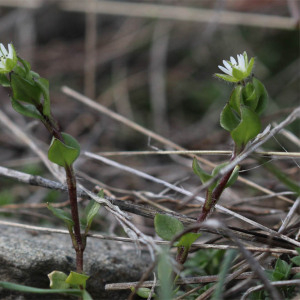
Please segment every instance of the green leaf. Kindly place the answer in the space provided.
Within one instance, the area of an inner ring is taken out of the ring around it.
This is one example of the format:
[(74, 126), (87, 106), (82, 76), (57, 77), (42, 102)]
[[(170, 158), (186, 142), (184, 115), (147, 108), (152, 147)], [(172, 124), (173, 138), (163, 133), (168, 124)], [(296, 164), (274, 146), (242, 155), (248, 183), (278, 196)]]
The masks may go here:
[(291, 260), (295, 265), (300, 266), (300, 256), (296, 256), (298, 257), (293, 257)]
[(89, 293), (85, 290), (83, 290), (82, 297), (83, 300), (93, 300)]
[(35, 83), (40, 89), (43, 95), (44, 100), (43, 107), (43, 114), (49, 117), (51, 116), (50, 105), (49, 87), (49, 82), (47, 79), (43, 78), (39, 78)]
[[(87, 234), (91, 226), (92, 222), (94, 218), (97, 214), (101, 206), (99, 203), (94, 200), (90, 200), (90, 201), (85, 210), (85, 221), (86, 229), (85, 231)], [(99, 197), (104, 198), (104, 193), (102, 189), (98, 194)]]
[(233, 110), (234, 109), (235, 112), (238, 113), (238, 118), (240, 115), (240, 108), (242, 101), (242, 94), (243, 86), (241, 85), (237, 85), (233, 90), (230, 96), (229, 103), (229, 104)]
[[(136, 293), (139, 297), (144, 298), (146, 298), (146, 300), (149, 296), (151, 292), (151, 289), (147, 288), (138, 288), (138, 289)], [(133, 287), (129, 288), (134, 292), (135, 290), (135, 288)], [(155, 293), (152, 293), (152, 297), (156, 297)]]
[(159, 256), (157, 268), (157, 272), (159, 281), (160, 282), (159, 293), (158, 299), (169, 300), (173, 299), (172, 298), (172, 282), (171, 278), (172, 274), (172, 266), (170, 262), (170, 258), (167, 250), (165, 248), (160, 254)]
[(219, 78), (229, 82), (233, 82), (235, 83), (240, 81), (240, 80), (233, 77), (229, 75), (219, 74), (221, 73), (216, 73), (215, 76)]
[(177, 218), (166, 215), (160, 214), (156, 214), (154, 220), (155, 230), (156, 232), (162, 239), (170, 241), (172, 240), (174, 236), (183, 231), (184, 227), (183, 225)]
[(174, 245), (177, 247), (183, 246), (184, 247), (188, 249), (189, 249), (194, 242), (201, 236), (201, 234), (195, 233), (189, 232), (191, 233), (187, 233), (181, 237), (177, 243)]
[(28, 77), (30, 74), (31, 66), (29, 62), (25, 60), (24, 60), (20, 57), (16, 58), (18, 59), (21, 64), (22, 64), (24, 68), (23, 69), (25, 76), (26, 74), (27, 79), (31, 79), (32, 78)]
[(22, 77), (26, 77), (26, 70), (20, 66), (19, 65), (15, 65), (17, 66), (14, 68), (14, 73), (15, 73)]
[(54, 215), (60, 219), (65, 222), (65, 223), (69, 229), (73, 229), (72, 228), (74, 224), (74, 223), (72, 219), (70, 214), (61, 209), (56, 208), (52, 207), (50, 203), (47, 203), (47, 207)]
[(218, 277), (218, 281), (216, 287), (216, 288), (211, 298), (211, 300), (218, 300), (223, 298), (223, 293), (225, 286), (226, 275), (228, 274), (233, 261), (238, 251), (231, 249), (226, 252), (226, 253), (221, 266), (220, 268), (220, 272)]
[(239, 125), (240, 121), (240, 120), (235, 112), (234, 112), (229, 104), (230, 103), (227, 103), (221, 113), (220, 118), (220, 123), (221, 127), (230, 132), (236, 128)]
[(254, 78), (253, 79), (253, 84), (255, 88), (256, 93), (258, 96), (258, 102), (256, 107), (255, 112), (259, 115), (264, 111), (267, 105), (268, 101), (268, 94), (264, 86), (258, 79)]
[(235, 183), (237, 179), (239, 174), (240, 166), (238, 165), (236, 165), (225, 187), (226, 188), (228, 188), (229, 187)]
[(220, 170), (228, 165), (228, 162), (224, 162), (226, 163), (222, 163), (218, 165), (213, 169), (212, 173), (212, 177), (216, 176), (220, 171)]
[(85, 290), (86, 285), (86, 281), (88, 280), (90, 276), (83, 274), (72, 271), (71, 271), (69, 275), (66, 279), (65, 282), (68, 283), (73, 286), (82, 286)]
[(288, 263), (283, 260), (279, 259), (277, 259), (275, 267), (273, 272), (272, 273), (272, 281), (277, 281), (281, 280), (288, 279), (288, 277), (290, 273), (291, 267)]
[(297, 248), (295, 249), (298, 253), (300, 257), (300, 247), (297, 247)]
[(67, 277), (68, 276), (64, 273), (59, 271), (54, 271), (50, 273), (49, 272), (48, 277), (50, 281), (50, 288), (53, 289), (68, 289), (70, 286), (71, 285), (65, 282), (65, 281)]
[(80, 153), (80, 146), (76, 139), (71, 136), (71, 135), (64, 133), (62, 133), (63, 139), (64, 139), (64, 143), (56, 138), (53, 138), (50, 146), (48, 152), (48, 156), (49, 160), (63, 167), (70, 166), (78, 157)]
[(195, 156), (193, 160), (192, 167), (194, 172), (200, 179), (202, 183), (204, 183), (212, 178), (212, 176), (207, 173), (202, 169), (198, 163), (197, 159), (196, 158)]
[(11, 73), (11, 86), (13, 94), (13, 97), (18, 100), (21, 101), (31, 104), (36, 105), (40, 103), (41, 91), (39, 87), (35, 85), (33, 81), (30, 81), (22, 77), (15, 73)]
[(12, 97), (11, 98), (11, 103), (14, 110), (19, 113), (27, 117), (43, 120), (43, 118), (39, 112), (34, 105), (30, 104), (23, 104), (17, 100)]
[[(249, 76), (252, 70), (254, 65), (255, 59), (252, 57), (249, 62), (247, 68), (247, 72)], [(245, 61), (248, 61), (248, 57), (247, 60)]]
[(233, 67), (232, 69), (232, 73), (233, 77), (237, 79), (239, 81), (244, 80), (242, 79), (246, 79), (244, 78), (248, 76), (245, 76), (245, 75), (242, 71), (237, 68)]
[(6, 75), (4, 74), (0, 74), (0, 85), (2, 85), (4, 87), (10, 87), (10, 82)]
[(79, 289), (44, 289), (32, 287), (27, 286), (18, 284), (0, 281), (0, 287), (10, 290), (27, 293), (46, 294), (68, 294), (76, 296), (81, 296), (83, 293), (83, 291)]
[(258, 103), (259, 97), (259, 96), (257, 93), (255, 88), (254, 87), (253, 83), (249, 82), (248, 82), (246, 86), (243, 89), (243, 101), (244, 105), (248, 106), (252, 111), (255, 111), (256, 108)]
[(259, 118), (257, 114), (255, 113), (247, 107), (245, 106), (241, 106), (241, 121), (239, 125), (232, 131), (231, 130), (231, 135), (233, 139), (238, 146), (244, 146), (260, 132), (261, 128), (261, 123)]

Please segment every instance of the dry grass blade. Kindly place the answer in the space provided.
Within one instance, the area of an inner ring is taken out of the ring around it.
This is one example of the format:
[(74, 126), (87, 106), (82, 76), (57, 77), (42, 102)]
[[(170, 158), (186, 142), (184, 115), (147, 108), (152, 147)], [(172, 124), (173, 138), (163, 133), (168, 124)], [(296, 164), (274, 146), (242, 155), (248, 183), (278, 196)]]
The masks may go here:
[(220, 24), (237, 24), (250, 26), (286, 29), (293, 29), (296, 25), (296, 21), (292, 18), (277, 16), (263, 15), (255, 14), (224, 11), (220, 12), (212, 10), (180, 6), (162, 5), (142, 3), (135, 3), (120, 1), (94, 1), (88, 5), (82, 1), (61, 1), (61, 8), (65, 10), (81, 12), (95, 12), (101, 14), (120, 15), (134, 17), (141, 17), (193, 22), (209, 22), (216, 18)]
[[(62, 91), (67, 95), (102, 113), (123, 124), (145, 135), (154, 139), (155, 140), (160, 142), (166, 146), (181, 151), (186, 151), (186, 149), (173, 142), (168, 139), (161, 136), (161, 135), (157, 134), (152, 131), (147, 129), (136, 123), (119, 114), (118, 114), (104, 106), (81, 94), (68, 87), (62, 87)], [(238, 180), (253, 188), (270, 195), (275, 195), (275, 193), (257, 184), (239, 176)], [(209, 167), (213, 168), (217, 165), (201, 157), (197, 156), (197, 159)], [(278, 198), (290, 203), (293, 203), (293, 201), (283, 196), (278, 196)], [(188, 156), (193, 158), (195, 155), (189, 154)]]
[[(103, 152), (99, 152), (96, 154), (103, 156), (125, 156), (148, 155), (180, 155), (184, 154), (185, 155), (189, 154), (204, 155), (225, 155), (229, 156), (232, 155), (232, 151), (226, 150), (193, 150), (179, 151), (181, 150), (175, 151), (170, 151), (164, 150), (166, 151), (125, 151)], [(300, 153), (298, 152), (288, 152), (258, 151), (254, 151), (255, 154), (258, 154), (264, 156), (270, 156), (278, 158), (300, 158)]]
[[(274, 286), (278, 287), (283, 286), (287, 286), (300, 285), (300, 280), (298, 279), (294, 279), (296, 280), (289, 280), (277, 281), (271, 282), (271, 285)], [(248, 295), (255, 291), (258, 291), (263, 289), (264, 287), (263, 285), (259, 285), (255, 287), (249, 288), (243, 295), (241, 299), (242, 300), (243, 300), (247, 299)], [(298, 299), (296, 295), (296, 297), (295, 300)], [(276, 299), (281, 299), (279, 298), (273, 298)]]
[[(184, 189), (171, 184), (163, 180), (154, 177), (150, 175), (121, 164), (117, 162), (108, 159), (89, 152), (84, 152), (83, 155), (98, 160), (122, 170), (126, 171), (141, 177), (163, 185), (173, 190), (189, 197), (193, 196), (193, 193)], [(249, 224), (253, 225), (253, 226), (271, 234), (271, 236), (276, 236), (281, 238), (286, 241), (287, 241), (296, 246), (300, 247), (300, 242), (279, 233), (261, 224), (243, 216), (228, 209), (220, 205), (215, 205), (216, 209), (222, 212), (232, 216)], [(201, 197), (197, 196), (194, 198), (203, 203), (204, 199)]]

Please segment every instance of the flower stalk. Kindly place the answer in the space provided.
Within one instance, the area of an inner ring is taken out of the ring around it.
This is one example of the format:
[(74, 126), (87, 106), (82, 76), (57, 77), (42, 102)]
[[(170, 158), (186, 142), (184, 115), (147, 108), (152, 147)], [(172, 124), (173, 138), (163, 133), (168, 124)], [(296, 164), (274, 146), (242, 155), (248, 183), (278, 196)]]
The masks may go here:
[[(203, 184), (218, 174), (218, 172), (230, 162), (235, 159), (237, 155), (241, 153), (249, 141), (255, 138), (259, 133), (261, 129), (261, 124), (259, 116), (266, 108), (268, 95), (265, 88), (259, 80), (251, 76), (254, 63), (254, 58), (248, 59), (247, 53), (237, 55), (237, 60), (231, 56), (229, 61), (223, 60), (224, 66), (217, 66), (226, 74), (215, 74), (215, 76), (229, 82), (235, 83), (235, 86), (231, 94), (229, 99), (220, 115), (220, 123), (221, 127), (229, 132), (234, 142), (234, 150), (231, 158), (229, 162), (218, 166), (209, 174), (202, 169), (195, 157), (193, 163), (193, 171), (200, 179)], [(212, 211), (219, 200), (224, 190), (235, 182), (238, 176), (239, 165), (229, 171), (220, 179), (209, 186), (206, 191), (205, 201), (201, 211), (197, 218), (197, 224), (204, 222)], [(188, 248), (183, 246), (177, 248), (177, 254), (176, 261), (182, 264), (186, 261), (188, 254)], [(197, 233), (198, 229), (194, 229), (190, 232)]]
[(48, 80), (41, 77), (30, 69), (30, 64), (26, 61), (17, 56), (16, 52), (12, 44), (8, 44), (7, 50), (2, 43), (0, 46), (0, 84), (5, 87), (9, 87), (11, 91), (11, 99), (13, 108), (21, 114), (28, 117), (32, 117), (41, 121), (53, 138), (49, 149), (48, 156), (49, 160), (64, 168), (65, 172), (71, 210), (71, 218), (67, 218), (64, 211), (58, 211), (51, 208), (52, 212), (64, 221), (67, 225), (76, 254), (76, 269), (78, 273), (83, 273), (83, 254), (85, 247), (85, 243), (81, 234), (76, 191), (76, 178), (73, 167), (73, 163), (77, 158), (80, 151), (80, 147), (77, 141), (72, 137), (62, 132), (52, 115), (50, 109), (49, 85)]

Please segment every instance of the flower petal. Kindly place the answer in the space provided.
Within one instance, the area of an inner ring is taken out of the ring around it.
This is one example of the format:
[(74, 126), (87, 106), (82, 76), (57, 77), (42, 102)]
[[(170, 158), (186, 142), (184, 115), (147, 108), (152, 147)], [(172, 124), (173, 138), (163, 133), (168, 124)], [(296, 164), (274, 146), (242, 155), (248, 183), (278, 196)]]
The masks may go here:
[(229, 70), (232, 69), (231, 65), (225, 60), (223, 60), (223, 63), (225, 67)]
[(240, 67), (244, 72), (246, 71), (248, 62), (245, 61), (245, 57), (241, 54), (240, 56), (241, 60)]
[(0, 45), (1, 51), (4, 56), (7, 56), (8, 54), (8, 53), (6, 49), (2, 43)]
[(231, 55), (230, 60), (233, 65), (237, 65), (237, 63), (234, 57), (232, 57)]
[(232, 75), (232, 70), (229, 70), (225, 68), (224, 67), (219, 65), (220, 66), (218, 66), (220, 70), (229, 75)]
[(14, 54), (14, 49), (12, 45), (13, 44), (8, 44), (8, 58), (12, 59)]

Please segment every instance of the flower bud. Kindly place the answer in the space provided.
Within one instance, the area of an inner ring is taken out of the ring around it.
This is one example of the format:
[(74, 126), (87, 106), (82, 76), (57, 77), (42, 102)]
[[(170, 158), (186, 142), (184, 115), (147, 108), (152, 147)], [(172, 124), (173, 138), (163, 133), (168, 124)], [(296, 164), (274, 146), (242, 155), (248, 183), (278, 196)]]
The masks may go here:
[(13, 44), (8, 44), (8, 50), (6, 50), (6, 49), (2, 43), (0, 43), (0, 74), (6, 74), (12, 71), (17, 64), (17, 60), (18, 61), (16, 52), (13, 46)]

